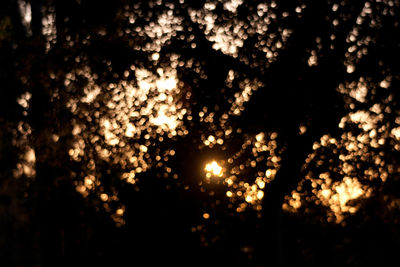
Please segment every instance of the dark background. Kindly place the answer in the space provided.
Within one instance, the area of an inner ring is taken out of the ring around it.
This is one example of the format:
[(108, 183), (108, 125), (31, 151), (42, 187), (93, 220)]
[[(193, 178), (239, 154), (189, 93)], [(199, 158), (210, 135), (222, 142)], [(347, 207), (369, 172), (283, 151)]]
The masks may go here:
[[(400, 206), (399, 143), (400, 1), (244, 1), (232, 9), (223, 1), (100, 1), (87, 0), (67, 1), (20, 1), (2, 0), (0, 7), (0, 266), (69, 266), (73, 265), (154, 266), (164, 265), (281, 266), (397, 266), (396, 257), (400, 247), (399, 210)], [(176, 70), (178, 92), (171, 93), (178, 110), (185, 109), (173, 134), (171, 129), (160, 129), (150, 121), (157, 113), (157, 107), (149, 112), (143, 110), (161, 93), (153, 90), (148, 91), (147, 99), (136, 103), (120, 88), (141, 87), (137, 72), (147, 69), (149, 77), (163, 78), (160, 69), (166, 72)], [(339, 212), (320, 198), (329, 175), (331, 190), (349, 177), (357, 180), (363, 191), (347, 203), (354, 211), (343, 208)], [(265, 178), (264, 198), (248, 204), (243, 196), (226, 197), (227, 189), (235, 193), (254, 183), (260, 175)], [(214, 159), (224, 166), (226, 175), (240, 169), (231, 188), (224, 179), (206, 179), (204, 165)], [(213, 37), (219, 30), (242, 43), (230, 52), (216, 47)], [(119, 140), (117, 146), (107, 142), (104, 119), (119, 122), (113, 131)], [(139, 115), (126, 117), (140, 132), (132, 137), (124, 135), (128, 125), (118, 116), (137, 110)], [(268, 150), (255, 153), (256, 135), (264, 133)], [(100, 89), (92, 101), (83, 101), (88, 89), (96, 87)], [(209, 135), (223, 139), (223, 144), (204, 145)], [(128, 172), (135, 172), (134, 183), (121, 178)], [(291, 199), (297, 192), (301, 205), (295, 208)], [(266, 179), (266, 169), (276, 169), (273, 179)], [(203, 22), (207, 16), (215, 23), (210, 29)], [(30, 21), (22, 10), (29, 5), (31, 12)], [(349, 118), (354, 114), (367, 114), (359, 120)], [(170, 33), (166, 22), (160, 26), (163, 17), (172, 24)], [(247, 96), (243, 93), (247, 85), (252, 90)], [(91, 176), (94, 184), (85, 188)], [(157, 37), (160, 27), (164, 29), (164, 34)], [(235, 102), (240, 112), (234, 113)]]

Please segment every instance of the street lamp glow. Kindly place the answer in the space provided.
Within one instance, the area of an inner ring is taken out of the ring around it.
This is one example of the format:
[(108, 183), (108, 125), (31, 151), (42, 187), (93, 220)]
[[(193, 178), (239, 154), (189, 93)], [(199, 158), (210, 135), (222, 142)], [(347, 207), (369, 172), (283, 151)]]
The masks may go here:
[(220, 176), (221, 177), (223, 173), (222, 174), (222, 169), (223, 169), (216, 161), (212, 161), (211, 163), (206, 164), (205, 169), (208, 173), (211, 173), (216, 176)]

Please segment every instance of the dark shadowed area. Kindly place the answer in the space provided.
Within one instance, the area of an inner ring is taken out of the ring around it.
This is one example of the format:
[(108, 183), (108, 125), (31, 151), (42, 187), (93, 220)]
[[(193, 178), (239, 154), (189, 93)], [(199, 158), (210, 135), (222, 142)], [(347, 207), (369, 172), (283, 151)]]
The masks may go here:
[(368, 266), (397, 266), (400, 246), (400, 0), (361, 1), (357, 0), (328, 1), (176, 0), (129, 1), (61, 0), (1, 0), (0, 8), (0, 266)]

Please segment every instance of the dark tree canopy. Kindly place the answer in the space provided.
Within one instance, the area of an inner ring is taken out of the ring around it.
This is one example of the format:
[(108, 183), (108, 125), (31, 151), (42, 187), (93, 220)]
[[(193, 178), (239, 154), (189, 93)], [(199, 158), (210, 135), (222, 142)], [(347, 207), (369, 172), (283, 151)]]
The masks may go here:
[(0, 4), (0, 229), (0, 264), (6, 266), (128, 265), (153, 266), (170, 264), (190, 266), (204, 265), (241, 266), (393, 266), (400, 246), (400, 108), (400, 0), (354, 1), (266, 1), (220, 0), (211, 1), (173, 0), (142, 1), (46, 0), (3, 0)]

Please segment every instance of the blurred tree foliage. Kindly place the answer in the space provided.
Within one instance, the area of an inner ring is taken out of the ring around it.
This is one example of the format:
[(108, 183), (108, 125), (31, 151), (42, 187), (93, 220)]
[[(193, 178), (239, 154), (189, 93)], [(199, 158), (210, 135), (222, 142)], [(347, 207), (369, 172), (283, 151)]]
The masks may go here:
[[(193, 1), (189, 0), (169, 1), (97, 1), (5, 0), (0, 3), (0, 111), (0, 228), (1, 264), (5, 266), (59, 266), (75, 264), (147, 264), (266, 266), (334, 266), (393, 265), (400, 245), (399, 219), (400, 197), (399, 185), (400, 133), (399, 87), (400, 75), (400, 2), (396, 0), (364, 1)], [(222, 168), (213, 172), (204, 167), (213, 160)]]

